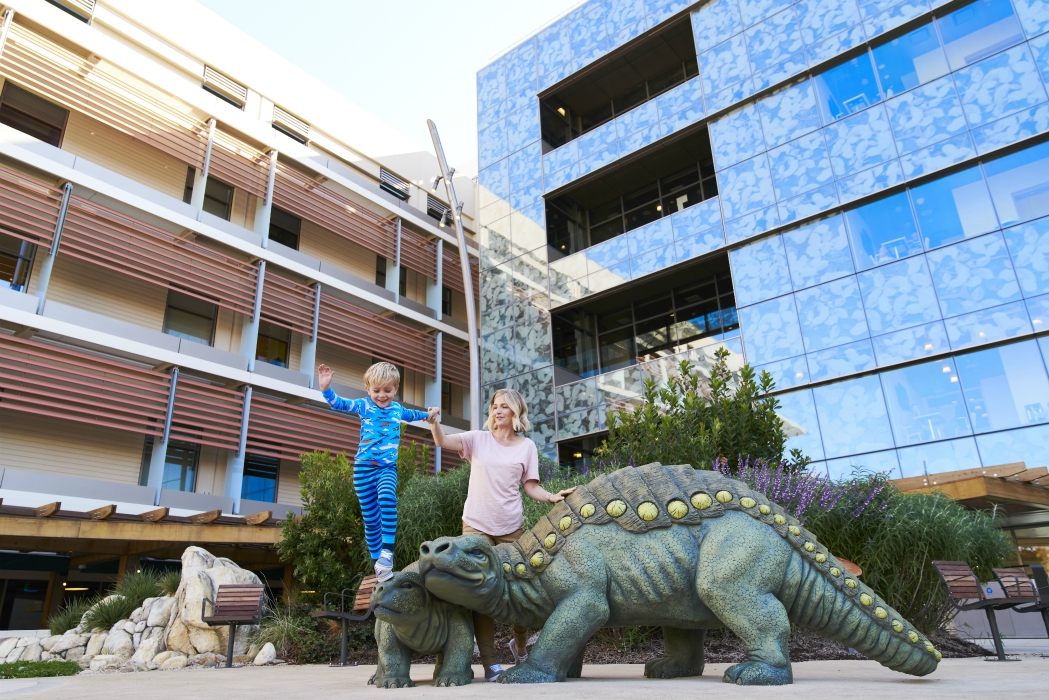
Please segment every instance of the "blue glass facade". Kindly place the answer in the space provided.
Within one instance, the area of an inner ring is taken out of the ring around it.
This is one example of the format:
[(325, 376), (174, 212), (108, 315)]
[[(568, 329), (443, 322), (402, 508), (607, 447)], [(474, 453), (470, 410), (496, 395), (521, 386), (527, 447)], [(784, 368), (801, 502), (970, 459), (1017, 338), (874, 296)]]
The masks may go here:
[[(802, 429), (791, 441), (834, 475), (858, 465), (908, 475), (1017, 461), (1036, 467), (1049, 462), (1049, 238), (1049, 4), (1042, 0), (978, 0), (965, 4), (918, 0), (716, 0), (692, 3), (643, 0), (592, 0), (505, 54), (478, 74), (482, 361), (486, 391), (509, 385), (526, 392), (537, 419), (534, 440), (553, 458), (557, 442), (604, 430), (607, 407), (637, 402), (643, 377), (672, 374), (676, 358), (660, 359), (573, 382), (554, 371), (550, 311), (721, 255), (728, 255), (740, 326), (739, 337), (712, 338), (731, 347), (736, 362), (746, 361), (775, 375), (784, 416)], [(544, 200), (658, 149), (681, 132), (707, 127), (719, 195), (565, 257), (547, 246)], [(691, 23), (698, 74), (556, 147), (542, 140), (539, 94), (685, 14)], [(687, 351), (697, 364), (709, 363), (714, 345)]]

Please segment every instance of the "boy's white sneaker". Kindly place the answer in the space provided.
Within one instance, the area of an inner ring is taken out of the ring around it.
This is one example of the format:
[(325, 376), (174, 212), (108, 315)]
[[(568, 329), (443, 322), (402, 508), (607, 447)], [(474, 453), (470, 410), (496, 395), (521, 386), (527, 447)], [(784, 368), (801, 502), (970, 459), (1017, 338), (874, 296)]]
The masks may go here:
[(374, 566), (377, 582), (382, 583), (392, 578), (393, 554), (390, 550), (382, 549), (379, 557), (376, 561)]
[(527, 650), (524, 654), (520, 654), (517, 649), (516, 641), (512, 638), (509, 642), (509, 648), (513, 657), (515, 666), (527, 661), (528, 657)]

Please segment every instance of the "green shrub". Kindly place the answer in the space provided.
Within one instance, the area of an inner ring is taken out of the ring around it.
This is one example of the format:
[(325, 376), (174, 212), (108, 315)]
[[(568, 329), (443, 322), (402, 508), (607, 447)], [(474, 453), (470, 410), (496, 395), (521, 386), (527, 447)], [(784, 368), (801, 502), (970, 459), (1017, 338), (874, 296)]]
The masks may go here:
[(249, 637), (249, 655), (253, 656), (267, 643), (272, 643), (279, 657), (284, 658), (296, 638), (308, 633), (314, 625), (314, 621), (300, 606), (288, 605), (272, 600), (268, 600), (266, 610), (259, 626)]
[(119, 594), (115, 594), (96, 603), (86, 614), (85, 627), (90, 630), (108, 630), (119, 621), (128, 618), (140, 604)]
[[(764, 370), (758, 378), (750, 365), (744, 365), (736, 375), (728, 366), (729, 351), (723, 348), (717, 350), (709, 381), (689, 361), (682, 361), (675, 376), (669, 378), (666, 386), (661, 387), (653, 380), (646, 378), (642, 404), (635, 409), (623, 409), (608, 413), (608, 436), (595, 455), (610, 465), (640, 465), (656, 461), (666, 464), (692, 464), (695, 468), (709, 469), (715, 459), (727, 459), (729, 464), (735, 464), (743, 456), (778, 463), (784, 456), (785, 438), (780, 417), (775, 413), (779, 402), (769, 394), (776, 386), (770, 374)], [(790, 460), (796, 463), (805, 463), (805, 457), (799, 452), (792, 450)]]
[(470, 474), (470, 467), (465, 465), (436, 475), (416, 474), (403, 489), (398, 500), (398, 530), (395, 548), (395, 566), (399, 569), (417, 560), (419, 555), (419, 546), (424, 542), (443, 536), (456, 536), (462, 533), (462, 513), (467, 494)]
[(140, 606), (145, 599), (160, 596), (161, 592), (156, 572), (148, 569), (133, 573), (126, 573), (113, 589), (131, 603), (134, 603), (132, 610)]
[(158, 575), (157, 582), (159, 588), (162, 594), (174, 597), (181, 582), (181, 570), (168, 570)]
[(48, 628), (52, 635), (60, 635), (78, 626), (84, 614), (99, 598), (95, 597), (83, 597), (73, 599), (48, 619)]
[(372, 562), (366, 546), (360, 507), (353, 485), (353, 467), (344, 454), (332, 455), (327, 451), (301, 455), (300, 492), (305, 511), (301, 519), (287, 518), (282, 524), (282, 537), (277, 546), (282, 560), (293, 562), (296, 575), (318, 600), (327, 591), (339, 591), (354, 584), (362, 573), (371, 569)]
[(0, 679), (9, 679), (66, 676), (77, 675), (82, 670), (76, 661), (55, 660), (55, 661), (17, 662), (0, 664)]

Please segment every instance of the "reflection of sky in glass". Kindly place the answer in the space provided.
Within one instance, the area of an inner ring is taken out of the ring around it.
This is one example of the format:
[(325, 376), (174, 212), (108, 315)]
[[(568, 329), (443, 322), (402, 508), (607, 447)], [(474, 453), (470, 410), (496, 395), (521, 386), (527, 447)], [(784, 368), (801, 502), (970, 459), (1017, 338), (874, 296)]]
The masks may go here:
[(815, 388), (813, 391), (827, 457), (836, 457), (894, 447), (880, 383), (877, 376), (867, 376)]
[(834, 479), (851, 477), (858, 470), (865, 472), (888, 473), (890, 478), (896, 478), (899, 474), (899, 466), (896, 450), (887, 450), (826, 461), (825, 467), (829, 476)]
[(818, 100), (824, 123), (827, 124), (850, 114), (860, 111), (881, 100), (869, 54), (865, 53), (817, 75), (814, 80), (817, 90)]
[(849, 211), (845, 215), (857, 267), (862, 270), (886, 262), (904, 258), (922, 251), (907, 192), (902, 192)]
[(976, 440), (984, 465), (993, 465), (1014, 462), (1023, 462), (1029, 466), (1049, 464), (1049, 426), (1043, 425), (1009, 431), (978, 435)]
[(973, 63), (1024, 39), (1021, 29), (1009, 0), (978, 0), (936, 20), (943, 40), (952, 71)]
[(987, 188), (978, 166), (949, 175), (912, 189), (912, 199), (926, 249), (932, 248), (985, 233), (996, 228), (998, 224)]
[(888, 97), (929, 81), (947, 73), (948, 69), (944, 54), (931, 22), (873, 49), (874, 60), (883, 92)]
[(1049, 214), (1049, 141), (1019, 152), (984, 163), (984, 168), (998, 216), (1003, 226), (1025, 221)]
[(814, 402), (810, 389), (780, 395), (776, 398), (781, 403), (777, 413), (784, 422), (784, 430), (788, 437), (786, 444), (786, 451), (797, 448), (801, 450), (805, 456), (815, 460), (822, 459), (824, 454)]
[(981, 464), (975, 440), (971, 437), (932, 443), (903, 448), (897, 451), (902, 477), (912, 477), (958, 470), (979, 468)]
[(1033, 340), (963, 355), (957, 358), (958, 368), (969, 414), (977, 433), (1049, 422), (1049, 379), (1037, 344)]
[(901, 446), (972, 434), (953, 362), (950, 358), (882, 373), (881, 379), (897, 446)]

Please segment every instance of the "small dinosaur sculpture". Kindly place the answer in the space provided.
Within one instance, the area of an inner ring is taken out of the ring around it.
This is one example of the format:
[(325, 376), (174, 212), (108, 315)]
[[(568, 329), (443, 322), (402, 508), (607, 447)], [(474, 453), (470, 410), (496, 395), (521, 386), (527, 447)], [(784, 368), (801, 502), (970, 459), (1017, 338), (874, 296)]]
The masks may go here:
[(702, 674), (703, 648), (706, 629), (728, 627), (748, 648), (748, 659), (727, 669), (723, 680), (741, 685), (779, 685), (793, 682), (787, 643), (792, 622), (841, 642), (892, 669), (919, 676), (934, 672), (941, 656), (931, 643), (871, 590), (856, 579), (789, 514), (741, 482), (685, 465), (665, 467), (657, 463), (600, 476), (558, 504), (515, 543), (492, 546), (478, 536), (446, 537), (422, 544), (419, 568), (428, 590), (445, 600), (489, 615), (499, 621), (543, 629), (526, 662), (504, 672), (500, 682), (525, 683), (563, 681), (586, 641), (603, 626), (663, 625), (667, 655), (647, 662), (645, 676), (668, 678)]
[(471, 612), (462, 607), (446, 602), (429, 594), (414, 564), (394, 574), (392, 579), (377, 585), (372, 594), (370, 605), (376, 618), (375, 635), (378, 648), (378, 662), (375, 674), (367, 682), (383, 688), (414, 687), (410, 672), (412, 653), (438, 655), (433, 677), (435, 686), (460, 686), (472, 683), (473, 627)]

